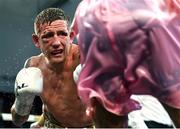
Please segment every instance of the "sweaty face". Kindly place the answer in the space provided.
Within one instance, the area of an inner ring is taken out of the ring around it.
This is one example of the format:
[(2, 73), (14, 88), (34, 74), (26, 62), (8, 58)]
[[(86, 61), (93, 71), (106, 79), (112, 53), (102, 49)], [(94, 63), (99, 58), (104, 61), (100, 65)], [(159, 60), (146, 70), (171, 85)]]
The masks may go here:
[(68, 29), (67, 22), (63, 20), (56, 20), (49, 24), (45, 23), (45, 24), (39, 26), (38, 31), (39, 42), (40, 48), (42, 52), (46, 57), (50, 63), (60, 63), (64, 61), (67, 55), (70, 42), (69, 33)]

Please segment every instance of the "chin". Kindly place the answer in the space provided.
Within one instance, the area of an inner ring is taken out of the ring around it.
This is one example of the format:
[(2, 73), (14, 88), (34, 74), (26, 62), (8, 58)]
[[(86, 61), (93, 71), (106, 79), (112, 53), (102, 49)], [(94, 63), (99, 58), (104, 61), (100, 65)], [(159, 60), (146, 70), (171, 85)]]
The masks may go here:
[(65, 60), (65, 58), (53, 58), (55, 59), (51, 59), (51, 63), (58, 64), (59, 63), (63, 63)]

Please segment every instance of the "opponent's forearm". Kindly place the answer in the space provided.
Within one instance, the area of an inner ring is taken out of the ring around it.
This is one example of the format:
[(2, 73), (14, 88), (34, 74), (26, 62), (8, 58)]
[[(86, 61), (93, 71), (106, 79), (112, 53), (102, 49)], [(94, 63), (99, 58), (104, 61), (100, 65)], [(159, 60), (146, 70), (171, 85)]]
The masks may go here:
[(13, 123), (17, 126), (21, 126), (22, 124), (26, 122), (29, 116), (30, 115), (22, 116), (17, 114), (15, 110), (15, 106), (13, 105), (11, 109), (12, 119)]

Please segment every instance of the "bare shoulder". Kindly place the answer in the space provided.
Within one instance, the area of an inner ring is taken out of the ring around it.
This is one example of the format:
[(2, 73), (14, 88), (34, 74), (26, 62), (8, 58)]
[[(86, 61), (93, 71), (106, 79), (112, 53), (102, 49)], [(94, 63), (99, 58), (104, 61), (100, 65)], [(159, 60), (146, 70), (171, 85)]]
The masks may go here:
[(76, 44), (72, 44), (72, 45), (71, 49), (74, 56), (75, 54), (78, 58), (80, 55), (79, 46)]
[(29, 58), (25, 61), (24, 67), (26, 68), (29, 67), (38, 67), (41, 62), (41, 61), (43, 58), (43, 54), (40, 54), (36, 56), (33, 56)]
[(71, 61), (74, 67), (75, 68), (80, 62), (80, 53), (79, 48), (77, 44), (72, 44), (71, 47), (71, 51), (70, 49), (71, 53), (70, 51), (71, 55), (69, 59), (71, 60)]

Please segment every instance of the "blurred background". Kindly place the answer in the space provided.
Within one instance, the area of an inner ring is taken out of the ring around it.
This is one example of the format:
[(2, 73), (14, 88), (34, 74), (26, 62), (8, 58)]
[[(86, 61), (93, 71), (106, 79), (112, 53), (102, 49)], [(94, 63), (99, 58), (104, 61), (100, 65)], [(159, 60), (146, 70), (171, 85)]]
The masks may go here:
[[(11, 128), (16, 126), (12, 123), (10, 114), (10, 109), (14, 101), (14, 83), (16, 75), (23, 66), (26, 59), (31, 56), (36, 55), (40, 53), (39, 49), (35, 48), (32, 42), (31, 36), (33, 32), (33, 23), (36, 16), (39, 12), (48, 7), (57, 7), (62, 8), (71, 19), (72, 21), (75, 11), (76, 7), (81, 0), (0, 0), (0, 128)], [(34, 102), (34, 105), (31, 114), (37, 115), (41, 114), (41, 104), (42, 106), (41, 100), (37, 97)], [(23, 125), (22, 129), (30, 126), (29, 125), (33, 120)]]

